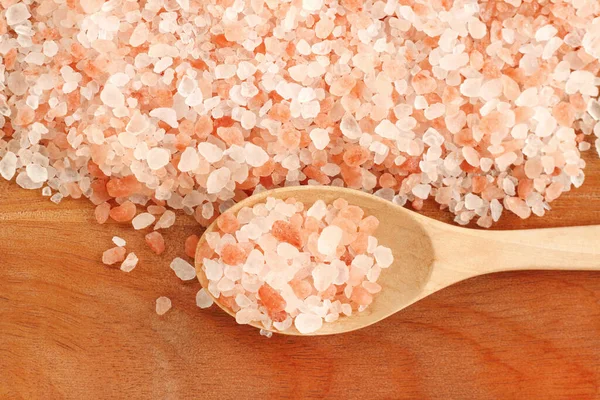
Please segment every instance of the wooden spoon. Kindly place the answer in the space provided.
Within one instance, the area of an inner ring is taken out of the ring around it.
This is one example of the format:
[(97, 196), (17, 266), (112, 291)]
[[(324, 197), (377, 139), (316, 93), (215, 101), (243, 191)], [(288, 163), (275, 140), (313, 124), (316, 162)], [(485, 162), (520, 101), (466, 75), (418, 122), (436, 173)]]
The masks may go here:
[[(322, 335), (342, 333), (363, 328), (379, 321), (444, 288), (466, 279), (495, 272), (522, 270), (600, 270), (600, 226), (590, 226), (544, 229), (503, 231), (486, 231), (463, 228), (434, 220), (375, 196), (346, 188), (320, 186), (301, 186), (266, 191), (243, 200), (226, 212), (236, 214), (243, 207), (250, 207), (271, 197), (283, 199), (293, 197), (309, 206), (320, 199), (329, 204), (338, 198), (344, 198), (351, 204), (362, 207), (368, 215), (375, 215), (381, 223), (375, 234), (381, 244), (391, 248), (394, 256), (394, 264), (383, 271), (377, 283), (383, 287), (367, 310), (331, 323), (324, 323), (322, 329), (310, 335)], [(207, 288), (208, 282), (202, 268), (202, 261), (197, 250), (196, 269), (198, 278), (203, 287)], [(301, 335), (293, 326), (286, 331), (277, 333)], [(233, 317), (235, 315), (216, 299), (216, 303)], [(216, 229), (216, 220), (207, 229), (205, 234)], [(198, 250), (205, 240), (204, 234), (199, 242)], [(260, 324), (254, 323), (255, 328), (263, 328)]]

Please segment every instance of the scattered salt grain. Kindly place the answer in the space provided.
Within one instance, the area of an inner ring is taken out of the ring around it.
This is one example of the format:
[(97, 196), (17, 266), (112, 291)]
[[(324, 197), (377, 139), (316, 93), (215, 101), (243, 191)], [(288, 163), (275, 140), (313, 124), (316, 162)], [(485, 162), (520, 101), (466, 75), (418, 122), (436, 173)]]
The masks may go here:
[(186, 281), (191, 280), (196, 278), (196, 272), (194, 267), (184, 260), (178, 257), (171, 262), (170, 267), (181, 280)]
[(123, 239), (117, 236), (114, 236), (112, 239), (112, 241), (116, 246), (121, 247), (125, 247), (126, 245), (126, 241)]
[(156, 217), (153, 215), (149, 213), (142, 213), (133, 218), (132, 223), (134, 229), (139, 230), (144, 229), (150, 226), (155, 221)]
[(212, 306), (214, 302), (213, 299), (207, 291), (203, 288), (197, 292), (196, 297), (196, 305), (200, 308), (208, 308)]
[(122, 263), (120, 269), (125, 272), (131, 272), (137, 265), (139, 261), (139, 260), (135, 253), (131, 252), (131, 254), (130, 252)]
[(156, 313), (161, 316), (163, 315), (171, 309), (172, 305), (171, 300), (164, 296), (162, 296), (156, 299)]

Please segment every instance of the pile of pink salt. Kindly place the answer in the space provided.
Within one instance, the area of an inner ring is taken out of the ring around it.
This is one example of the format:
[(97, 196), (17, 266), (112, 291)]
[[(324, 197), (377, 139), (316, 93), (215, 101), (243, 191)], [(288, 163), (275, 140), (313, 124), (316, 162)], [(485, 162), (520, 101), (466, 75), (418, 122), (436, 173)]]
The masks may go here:
[[(390, 249), (379, 244), (374, 233), (380, 223), (374, 216), (366, 216), (360, 207), (348, 204), (344, 199), (338, 199), (328, 206), (321, 199), (309, 207), (293, 198), (284, 200), (268, 197), (266, 202), (243, 208), (235, 215), (226, 212), (217, 221), (217, 230), (206, 233), (206, 247), (202, 267), (209, 282), (207, 289), (220, 303), (235, 313), (237, 323), (259, 323), (266, 328), (284, 331), (293, 325), (301, 333), (311, 333), (321, 329), (323, 322), (333, 322), (341, 317), (365, 310), (372, 303), (374, 295), (382, 290), (377, 281), (382, 270), (391, 266), (394, 259)], [(207, 294), (198, 294), (206, 299)], [(205, 301), (208, 306), (212, 301)]]
[[(585, 163), (580, 154), (591, 147), (589, 135), (600, 134), (598, 91), (600, 63), (600, 3), (596, 0), (481, 1), (299, 0), (288, 2), (256, 0), (42, 1), (2, 0), (0, 4), (0, 176), (28, 189), (39, 189), (57, 204), (63, 197), (88, 197), (97, 207), (96, 220), (133, 221), (137, 206), (179, 209), (204, 225), (254, 190), (288, 185), (315, 184), (346, 186), (367, 191), (401, 205), (408, 203), (418, 210), (430, 197), (455, 215), (459, 225), (475, 221), (486, 228), (499, 219), (505, 209), (523, 218), (544, 214), (562, 193), (583, 184)], [(160, 253), (157, 236), (149, 239)]]

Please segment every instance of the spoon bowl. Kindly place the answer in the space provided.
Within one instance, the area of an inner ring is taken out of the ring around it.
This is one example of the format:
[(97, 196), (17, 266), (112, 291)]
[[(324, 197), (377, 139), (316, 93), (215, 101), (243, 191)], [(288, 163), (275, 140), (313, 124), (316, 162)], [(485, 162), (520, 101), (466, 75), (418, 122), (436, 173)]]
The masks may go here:
[[(323, 335), (347, 332), (362, 328), (382, 320), (423, 298), (443, 288), (468, 278), (494, 272), (531, 269), (600, 270), (600, 234), (600, 226), (595, 226), (515, 231), (486, 231), (464, 228), (443, 223), (426, 217), (373, 195), (352, 189), (322, 186), (303, 186), (276, 189), (259, 193), (243, 200), (225, 212), (236, 214), (242, 208), (265, 202), (268, 197), (283, 199), (292, 197), (308, 206), (321, 199), (328, 204), (339, 198), (362, 208), (366, 215), (374, 215), (381, 222), (375, 234), (380, 244), (390, 248), (394, 256), (394, 262), (389, 268), (382, 270), (378, 283), (382, 286), (381, 292), (374, 296), (373, 303), (365, 310), (323, 325), (321, 329), (308, 335)], [(206, 233), (214, 231), (217, 227), (216, 219), (206, 230), (199, 240), (195, 264), (198, 278), (204, 289), (209, 286), (202, 267), (201, 249), (206, 240)], [(277, 333), (307, 336), (298, 332), (293, 325), (284, 332), (272, 330)], [(229, 314), (236, 316), (215, 297), (215, 303)], [(264, 329), (261, 323), (250, 323), (257, 328)]]

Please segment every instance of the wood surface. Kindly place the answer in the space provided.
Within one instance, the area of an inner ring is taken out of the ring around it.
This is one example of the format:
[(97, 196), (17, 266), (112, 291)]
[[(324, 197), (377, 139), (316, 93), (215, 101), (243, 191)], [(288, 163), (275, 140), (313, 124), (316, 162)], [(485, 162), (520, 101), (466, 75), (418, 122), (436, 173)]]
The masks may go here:
[[(183, 238), (203, 231), (190, 219), (182, 217), (165, 235), (168, 249), (161, 257), (153, 255), (144, 244), (143, 233), (115, 223), (96, 225), (92, 206), (84, 200), (67, 200), (56, 206), (36, 192), (23, 190), (12, 183), (0, 182), (0, 399), (309, 399), (600, 399), (600, 272), (533, 271), (500, 273), (470, 279), (449, 287), (368, 328), (337, 336), (264, 338), (252, 327), (236, 325), (234, 320), (217, 307), (202, 311), (194, 305), (199, 282), (182, 283), (167, 266), (173, 257), (183, 255)], [(508, 214), (495, 228), (508, 229), (600, 224), (600, 164), (594, 151), (588, 153), (587, 183), (552, 203), (553, 209), (546, 217), (522, 221)], [(112, 235), (122, 236), (141, 258), (139, 266), (129, 274), (100, 264), (101, 253), (111, 246)], [(174, 306), (164, 317), (154, 314), (155, 298), (168, 295)], [(451, 216), (429, 204), (423, 214), (448, 222)]]

